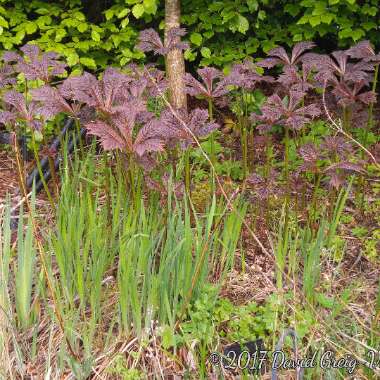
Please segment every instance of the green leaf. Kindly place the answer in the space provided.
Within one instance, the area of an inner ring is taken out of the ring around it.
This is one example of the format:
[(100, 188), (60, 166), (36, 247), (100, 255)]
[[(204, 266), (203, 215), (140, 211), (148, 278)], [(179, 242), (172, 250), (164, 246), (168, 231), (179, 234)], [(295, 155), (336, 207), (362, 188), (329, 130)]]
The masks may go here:
[(350, 38), (352, 34), (352, 30), (351, 28), (348, 28), (344, 29), (338, 33), (339, 38)]
[(316, 293), (316, 299), (318, 303), (322, 306), (326, 308), (331, 309), (334, 307), (334, 298), (328, 297), (321, 293)]
[(201, 55), (206, 58), (210, 58), (211, 56), (211, 51), (210, 49), (206, 47), (202, 47), (201, 51)]
[(39, 131), (36, 130), (32, 133), (34, 133), (34, 137), (37, 143), (38, 142), (42, 142), (43, 140), (43, 134)]
[(303, 15), (297, 22), (297, 24), (302, 25), (308, 23), (309, 21), (310, 16), (308, 15)]
[(119, 13), (118, 13), (117, 17), (120, 19), (125, 17), (126, 16), (130, 13), (130, 9), (129, 8), (125, 8)]
[(37, 24), (39, 28), (43, 27), (45, 25), (50, 25), (52, 22), (52, 18), (50, 16), (46, 15), (42, 16), (40, 16), (36, 21)]
[(58, 29), (57, 28), (55, 38), (55, 42), (60, 42), (66, 35), (67, 34), (65, 29), (60, 29), (62, 28)]
[(86, 23), (81, 23), (77, 25), (77, 28), (80, 33), (81, 33), (85, 32), (88, 28), (88, 24)]
[(132, 12), (135, 17), (137, 19), (141, 17), (144, 13), (145, 12), (144, 7), (142, 4), (137, 4), (132, 8)]
[(194, 44), (198, 46), (200, 46), (202, 42), (202, 35), (199, 33), (192, 33), (190, 36), (190, 41)]
[(129, 18), (127, 17), (123, 19), (120, 25), (121, 25), (121, 28), (124, 29), (129, 23)]
[(0, 26), (4, 28), (8, 28), (9, 25), (8, 24), (7, 20), (5, 20), (1, 15), (0, 18)]
[(108, 21), (113, 18), (114, 14), (114, 10), (112, 9), (108, 9), (104, 12), (106, 20)]
[(162, 344), (164, 349), (166, 350), (175, 345), (175, 338), (173, 333), (173, 329), (169, 326), (165, 326), (162, 331), (161, 335), (162, 339)]
[(75, 13), (74, 11), (73, 17), (78, 20), (81, 21), (85, 21), (85, 19), (86, 19), (84, 14), (82, 12), (76, 11)]
[(365, 29), (364, 30), (368, 31), (372, 29), (375, 29), (377, 26), (377, 24), (373, 22), (365, 22), (361, 24), (363, 25), (361, 26)]
[(212, 38), (210, 37), (214, 36), (214, 31), (210, 30), (212, 31), (207, 31), (203, 33), (203, 37), (208, 38)]
[(312, 27), (314, 27), (320, 24), (321, 22), (321, 17), (319, 16), (312, 16), (309, 18), (309, 22)]
[(357, 29), (355, 29), (352, 34), (352, 38), (355, 42), (362, 38), (365, 34), (364, 30), (359, 28)]
[(259, 5), (257, 1), (258, 0), (247, 0), (247, 4), (250, 12), (257, 11)]
[(96, 63), (94, 59), (89, 57), (81, 57), (79, 60), (82, 65), (89, 68), (94, 69), (96, 69)]
[(101, 38), (99, 33), (95, 30), (92, 30), (91, 35), (91, 37), (94, 41), (99, 42), (100, 42)]
[(332, 14), (324, 14), (320, 16), (323, 23), (330, 24), (334, 18), (334, 15)]
[(79, 57), (77, 53), (73, 52), (66, 54), (66, 59), (67, 63), (70, 67), (76, 65), (78, 62), (79, 64)]
[(150, 14), (155, 14), (157, 10), (157, 7), (156, 0), (143, 0), (143, 5), (146, 12)]
[(258, 13), (258, 19), (260, 20), (264, 20), (266, 17), (266, 12), (262, 10), (261, 9)]
[(37, 28), (37, 24), (32, 22), (26, 22), (28, 23), (24, 23), (25, 27), (25, 30), (27, 34), (32, 34), (36, 32)]
[(300, 8), (299, 4), (287, 4), (284, 9), (286, 13), (290, 13), (289, 14), (294, 17), (299, 13), (301, 8)]
[(249, 27), (249, 23), (247, 19), (243, 16), (240, 13), (238, 16), (237, 28), (239, 32), (245, 34)]
[(184, 53), (184, 57), (187, 61), (191, 62), (195, 60), (197, 56), (197, 53), (192, 51), (191, 49), (186, 49)]

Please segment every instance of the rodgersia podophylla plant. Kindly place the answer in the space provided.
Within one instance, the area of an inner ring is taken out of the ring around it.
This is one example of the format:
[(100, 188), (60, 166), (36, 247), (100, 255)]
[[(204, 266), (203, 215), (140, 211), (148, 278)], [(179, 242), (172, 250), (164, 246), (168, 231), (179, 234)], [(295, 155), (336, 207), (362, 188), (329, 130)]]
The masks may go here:
[[(249, 151), (248, 142), (250, 136), (251, 144), (250, 149), (252, 153), (254, 150), (252, 139), (252, 130), (250, 129), (248, 117), (249, 117), (247, 95), (256, 89), (257, 84), (265, 82), (270, 83), (274, 82), (274, 78), (269, 76), (259, 75), (257, 66), (250, 60), (246, 59), (243, 63), (234, 64), (231, 69), (230, 74), (225, 79), (225, 83), (238, 88), (237, 94), (235, 94), (234, 113), (236, 113), (238, 117), (241, 133), (241, 145), (243, 160), (243, 176), (245, 179), (248, 168), (248, 149)], [(251, 168), (253, 165), (254, 157), (251, 156)]]
[(296, 131), (301, 130), (304, 126), (320, 114), (321, 111), (317, 105), (313, 103), (305, 106), (303, 103), (304, 92), (292, 90), (289, 95), (289, 97), (282, 99), (276, 94), (269, 97), (261, 108), (261, 114), (252, 113), (251, 120), (258, 124), (257, 128), (262, 131), (269, 131), (273, 125), (283, 126), (285, 131), (285, 155), (284, 160), (285, 178), (288, 190), (289, 188), (289, 131)]
[(283, 47), (278, 47), (273, 49), (268, 52), (269, 57), (264, 59), (257, 63), (259, 67), (260, 66), (266, 68), (272, 68), (278, 65), (285, 67), (294, 67), (301, 62), (304, 57), (304, 53), (316, 46), (313, 42), (299, 42), (293, 47), (290, 57)]
[[(218, 69), (210, 67), (205, 67), (196, 71), (202, 81), (199, 81), (190, 74), (186, 72), (185, 77), (186, 92), (191, 96), (200, 96), (207, 100), (208, 104), (208, 109), (210, 121), (213, 121), (213, 107), (215, 102), (222, 102), (224, 97), (229, 91), (226, 82), (222, 79), (224, 79), (223, 73)], [(216, 161), (214, 136), (212, 132), (210, 137), (211, 145), (211, 160), (214, 164)]]
[(36, 162), (42, 182), (51, 203), (53, 205), (52, 198), (43, 177), (35, 137), (36, 131), (41, 135), (45, 121), (51, 116), (51, 112), (49, 113), (44, 112), (45, 106), (35, 99), (30, 98), (28, 81), (34, 81), (34, 87), (42, 81), (45, 85), (55, 77), (64, 74), (66, 65), (60, 61), (58, 55), (52, 52), (42, 53), (38, 46), (29, 44), (21, 48), (22, 55), (14, 52), (5, 52), (2, 57), (2, 61), (5, 63), (1, 71), (1, 87), (8, 87), (11, 85), (16, 86), (15, 74), (22, 74), (25, 79), (24, 92), (19, 92), (14, 89), (7, 90), (3, 96), (3, 110), (0, 114), (0, 122), (10, 126), (16, 133), (21, 127), (24, 131), (29, 128), (32, 138), (32, 145)]
[(14, 71), (11, 65), (7, 64), (4, 64), (0, 66), (0, 90), (16, 84), (16, 80), (14, 77)]
[(50, 82), (51, 79), (57, 76), (64, 74), (67, 66), (66, 64), (59, 60), (58, 54), (54, 52), (50, 52), (42, 53), (37, 45), (28, 44), (19, 49), (22, 51), (23, 55), (18, 54), (14, 52), (5, 52), (3, 55), (3, 60), (7, 63), (12, 63), (14, 66), (14, 70), (18, 73), (23, 73), (27, 80), (41, 80), (46, 83)]
[(183, 28), (173, 28), (168, 31), (167, 39), (165, 45), (162, 41), (158, 33), (153, 29), (152, 28), (141, 31), (139, 35), (137, 47), (144, 52), (148, 52), (152, 51), (154, 54), (161, 55), (166, 55), (172, 50), (177, 49), (182, 50), (186, 50), (189, 46), (187, 42), (182, 41), (179, 39), (186, 34), (186, 30)]
[[(376, 97), (373, 86), (371, 89), (371, 81), (376, 88), (377, 76), (377, 70), (374, 78), (373, 73), (380, 60), (379, 56), (375, 54), (368, 41), (363, 41), (350, 49), (342, 51), (336, 51), (329, 55), (325, 55), (309, 53), (304, 56), (304, 61), (311, 65), (316, 71), (315, 78), (320, 84), (324, 91), (331, 89), (331, 93), (335, 96), (337, 104), (342, 108), (343, 116), (343, 126), (346, 130), (353, 124), (360, 127), (367, 125), (369, 116), (367, 111), (368, 105), (371, 110), (371, 119), (373, 106), (376, 100)], [(360, 119), (361, 123), (357, 123)]]
[(0, 113), (0, 123), (12, 125), (15, 129), (17, 124), (21, 122), (25, 123), (29, 127), (34, 130), (41, 131), (42, 127), (42, 123), (38, 116), (39, 107), (36, 101), (27, 101), (24, 95), (14, 90), (8, 90), (3, 96), (3, 101), (8, 108)]

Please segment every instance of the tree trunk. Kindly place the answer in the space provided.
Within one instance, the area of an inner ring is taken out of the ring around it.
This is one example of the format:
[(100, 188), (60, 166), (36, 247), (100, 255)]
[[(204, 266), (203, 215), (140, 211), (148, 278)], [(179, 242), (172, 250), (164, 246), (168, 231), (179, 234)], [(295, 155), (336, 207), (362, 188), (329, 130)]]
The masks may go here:
[[(169, 83), (170, 101), (173, 107), (177, 109), (180, 108), (187, 108), (187, 103), (184, 82), (183, 78), (185, 71), (184, 57), (182, 51), (176, 49), (169, 52), (166, 59), (166, 70)], [(175, 27), (180, 27), (180, 16), (181, 12), (180, 5), (180, 0), (165, 0), (165, 40), (169, 30)]]

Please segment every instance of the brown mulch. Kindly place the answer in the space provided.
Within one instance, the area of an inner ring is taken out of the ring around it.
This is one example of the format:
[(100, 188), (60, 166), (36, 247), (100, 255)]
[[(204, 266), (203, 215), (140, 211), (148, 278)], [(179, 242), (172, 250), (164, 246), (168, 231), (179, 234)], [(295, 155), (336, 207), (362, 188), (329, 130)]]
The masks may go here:
[(10, 156), (9, 152), (0, 148), (0, 204), (4, 204), (7, 194), (14, 194), (18, 188), (17, 171), (15, 162)]

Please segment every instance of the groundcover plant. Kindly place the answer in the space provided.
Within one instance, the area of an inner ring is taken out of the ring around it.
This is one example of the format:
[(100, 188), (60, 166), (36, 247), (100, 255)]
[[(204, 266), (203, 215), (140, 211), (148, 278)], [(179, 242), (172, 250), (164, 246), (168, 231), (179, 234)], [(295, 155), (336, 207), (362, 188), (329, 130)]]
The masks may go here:
[[(312, 42), (297, 42), (289, 55), (282, 46), (270, 50), (266, 59), (248, 58), (223, 70), (213, 67), (196, 68), (183, 77), (189, 107), (177, 109), (169, 102), (167, 74), (154, 64), (108, 67), (102, 72), (71, 73), (63, 60), (55, 52), (43, 52), (33, 43), (3, 54), (0, 72), (1, 109), (0, 124), (13, 135), (11, 146), (3, 149), (2, 156), (11, 163), (19, 191), (3, 197), (0, 212), (0, 375), (4, 378), (68, 379), (223, 378), (346, 378), (376, 378), (379, 374), (379, 318), (380, 314), (379, 267), (379, 113), (376, 94), (380, 57), (366, 40), (348, 49), (325, 54), (312, 52), (318, 47)], [(187, 31), (175, 27), (168, 32), (164, 43), (153, 28), (140, 33), (137, 48), (162, 62), (172, 50), (186, 50), (190, 44), (180, 41)], [(59, 152), (49, 149), (49, 142), (67, 117), (74, 120), (77, 128), (71, 132), (79, 136), (81, 127), (85, 128), (87, 138), (74, 140), (72, 149), (64, 136)], [(316, 364), (303, 369), (274, 363), (273, 350), (282, 350), (284, 357), (295, 360), (316, 357)], [(45, 189), (41, 195), (26, 186), (25, 175), (35, 162)], [(30, 162), (22, 161), (17, 136), (26, 136), (35, 158)], [(42, 157), (48, 156), (53, 183), (44, 180)], [(344, 360), (335, 366), (325, 353)], [(253, 350), (260, 343), (267, 354)]]

